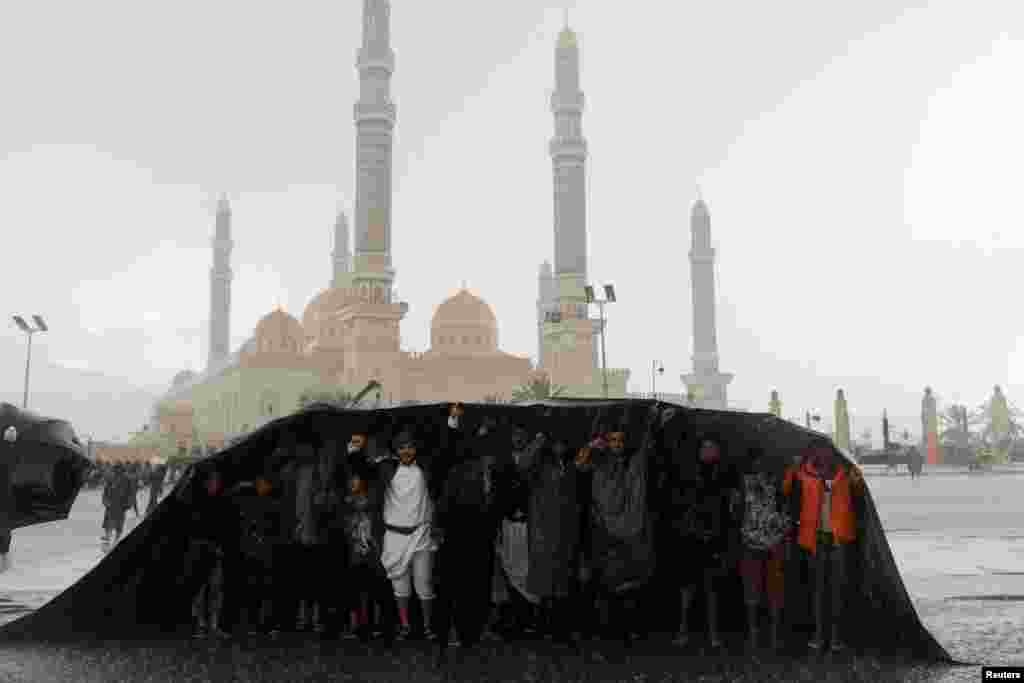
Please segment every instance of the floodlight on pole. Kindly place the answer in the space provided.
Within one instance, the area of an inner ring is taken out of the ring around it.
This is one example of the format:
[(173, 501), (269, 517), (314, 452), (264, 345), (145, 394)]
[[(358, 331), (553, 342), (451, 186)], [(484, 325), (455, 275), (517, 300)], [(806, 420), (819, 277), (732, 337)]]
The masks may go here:
[(603, 287), (606, 297), (605, 299), (596, 299), (594, 289), (591, 285), (585, 285), (584, 290), (587, 304), (598, 304), (600, 315), (601, 356), (602, 368), (603, 394), (604, 398), (608, 398), (608, 383), (606, 357), (606, 350), (605, 329), (606, 321), (604, 309), (605, 304), (616, 302), (615, 292), (612, 284), (605, 284)]
[(32, 340), (32, 335), (39, 332), (45, 332), (49, 329), (45, 322), (40, 315), (35, 315), (31, 316), (37, 327), (30, 326), (23, 317), (15, 314), (12, 318), (21, 331), (25, 333), (27, 337), (27, 354), (24, 385), (23, 404), (23, 409), (27, 409), (31, 360)]

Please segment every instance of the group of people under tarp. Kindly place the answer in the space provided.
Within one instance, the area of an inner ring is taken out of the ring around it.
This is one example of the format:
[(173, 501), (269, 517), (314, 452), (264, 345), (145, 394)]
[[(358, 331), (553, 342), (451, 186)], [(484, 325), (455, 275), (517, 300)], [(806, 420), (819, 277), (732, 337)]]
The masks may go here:
[(138, 492), (143, 487), (148, 488), (149, 496), (145, 514), (150, 514), (156, 507), (163, 493), (168, 473), (168, 466), (163, 464), (147, 463), (136, 464), (114, 463), (95, 467), (94, 471), (99, 470), (103, 477), (102, 501), (104, 509), (102, 542), (107, 549), (119, 541), (123, 533), (128, 511), (132, 510), (139, 517)]
[[(750, 642), (760, 644), (762, 611), (767, 611), (771, 646), (779, 646), (788, 553), (803, 552), (814, 567), (813, 600), (816, 629), (809, 647), (842, 649), (841, 592), (857, 530), (863, 480), (858, 469), (838, 456), (825, 438), (813, 444), (797, 462), (780, 471), (757, 446), (740, 457), (723, 458), (725, 440), (711, 433), (667, 443), (654, 410), (646, 423), (601, 424), (583, 434), (552, 419), (539, 434), (485, 417), (470, 423), (461, 404), (452, 404), (445, 424), (403, 427), (389, 445), (378, 443), (370, 426), (353, 426), (345, 447), (326, 441), (314, 430), (285, 430), (261, 472), (233, 482), (228, 467), (201, 469), (188, 502), (192, 524), (189, 565), (198, 573), (193, 611), (196, 636), (311, 631), (350, 638), (425, 638), (441, 644), (473, 645), (482, 639), (537, 634), (572, 644), (583, 638), (612, 636), (628, 643), (651, 631), (642, 609), (657, 566), (674, 579), (681, 614), (675, 644), (686, 645), (691, 635), (690, 607), (700, 595), (707, 615), (700, 626), (712, 647), (722, 647), (717, 594), (721, 576), (737, 570), (742, 577)], [(428, 449), (418, 433), (441, 434)]]

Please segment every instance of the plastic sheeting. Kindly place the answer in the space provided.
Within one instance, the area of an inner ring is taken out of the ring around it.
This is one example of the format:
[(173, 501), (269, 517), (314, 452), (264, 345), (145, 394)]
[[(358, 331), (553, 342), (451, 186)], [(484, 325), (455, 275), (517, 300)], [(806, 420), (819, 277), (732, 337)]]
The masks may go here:
[(13, 529), (67, 518), (74, 501), (82, 486), (90, 464), (70, 424), (66, 421), (39, 416), (6, 403), (0, 403), (0, 529)]
[[(220, 473), (226, 491), (239, 482), (278, 476), (290, 457), (273, 451), (289, 434), (322, 448), (343, 448), (352, 431), (370, 431), (373, 449), (386, 449), (394, 434), (412, 428), (421, 442), (420, 459), (442, 459), (448, 406), (439, 404), (370, 411), (347, 411), (319, 405), (268, 424), (231, 447), (193, 466), (160, 505), (87, 575), (42, 608), (0, 629), (0, 639), (75, 640), (87, 637), (127, 639), (159, 637), (190, 632), (192, 599), (206, 578), (190, 559), (190, 548), (203, 539), (224, 540), (242, 532), (222, 505), (211, 505), (206, 485), (210, 472)], [(576, 435), (582, 447), (602, 426), (617, 425), (627, 431), (627, 450), (649, 445), (647, 477), (655, 487), (659, 481), (686, 481), (685, 477), (661, 477), (670, 468), (677, 474), (695, 466), (694, 454), (698, 439), (713, 434), (724, 444), (723, 465), (745, 471), (748, 447), (757, 444), (766, 451), (761, 466), (779, 477), (810, 442), (823, 436), (771, 415), (689, 409), (650, 401), (566, 400), (513, 406), (486, 404), (465, 406), (467, 427), (491, 416), (505, 430), (520, 426), (531, 435), (542, 432)], [(868, 489), (860, 508), (859, 533), (845, 599), (845, 639), (855, 647), (931, 660), (951, 661), (947, 652), (922, 625), (902, 581)], [(661, 540), (672, 536), (656, 533), (651, 571), (642, 602), (650, 629), (674, 632), (678, 621), (677, 578), (664, 570), (679, 562), (657, 562), (675, 549)], [(807, 564), (796, 552), (787, 565), (786, 623), (795, 631), (810, 631), (812, 621)], [(746, 622), (740, 581), (734, 572), (723, 581), (720, 618), (723, 630), (741, 632)], [(672, 527), (672, 509), (651, 509), (655, 530)], [(647, 496), (648, 505), (658, 508), (666, 495)], [(690, 616), (700, 620), (702, 611), (696, 606)], [(440, 590), (446, 590), (440, 566)]]

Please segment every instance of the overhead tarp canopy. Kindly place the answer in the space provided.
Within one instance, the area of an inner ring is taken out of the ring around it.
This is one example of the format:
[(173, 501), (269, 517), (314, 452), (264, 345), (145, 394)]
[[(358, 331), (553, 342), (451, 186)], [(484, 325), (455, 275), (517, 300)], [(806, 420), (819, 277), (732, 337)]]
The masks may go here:
[(44, 417), (18, 408), (8, 403), (0, 403), (0, 529), (15, 529), (32, 525), (66, 519), (91, 465), (71, 425), (67, 421)]
[[(212, 518), (203, 483), (212, 470), (220, 473), (225, 487), (281, 471), (294, 455), (274, 451), (288, 433), (318, 442), (320, 446), (343, 448), (352, 431), (370, 431), (373, 447), (383, 451), (400, 430), (413, 428), (422, 444), (421, 459), (437, 458), (443, 442), (448, 408), (447, 403), (365, 411), (317, 405), (267, 424), (226, 449), (192, 466), (170, 495), (89, 573), (45, 606), (0, 630), (0, 639), (77, 640), (84, 634), (116, 639), (150, 638), (190, 632), (192, 599), (205, 579), (188, 561), (190, 545), (224, 525), (224, 519)], [(808, 444), (824, 436), (769, 414), (691, 409), (653, 401), (556, 400), (517, 405), (465, 404), (465, 421), (471, 426), (488, 417), (503, 426), (572, 436), (582, 446), (603, 426), (618, 425), (627, 431), (627, 447), (651, 443), (649, 466), (651, 482), (666, 481), (659, 472), (684, 470), (695, 462), (695, 449), (702, 436), (713, 434), (724, 443), (723, 465), (744, 471), (749, 446), (758, 445), (764, 449), (763, 465), (780, 476)], [(845, 640), (856, 647), (938, 661), (950, 661), (949, 655), (921, 623), (900, 576), (869, 490), (861, 505), (856, 557), (845, 592)], [(658, 631), (671, 632), (678, 627), (678, 606), (676, 578), (654, 568), (645, 620)], [(794, 630), (809, 632), (812, 626), (810, 583), (804, 561), (797, 560), (788, 565), (786, 620)], [(720, 619), (724, 631), (742, 632), (746, 620), (739, 577), (727, 577), (723, 586)], [(655, 525), (670, 525), (672, 512), (662, 501), (668, 498), (651, 492), (648, 499)], [(654, 561), (674, 548), (655, 545)], [(442, 567), (438, 578), (441, 591), (445, 590)]]

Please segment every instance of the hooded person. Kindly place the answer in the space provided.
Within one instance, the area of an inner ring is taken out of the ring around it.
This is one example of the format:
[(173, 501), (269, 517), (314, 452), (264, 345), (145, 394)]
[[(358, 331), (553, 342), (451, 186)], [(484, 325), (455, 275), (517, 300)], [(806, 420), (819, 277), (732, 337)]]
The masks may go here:
[(446, 636), (454, 625), (458, 642), (468, 647), (477, 644), (486, 632), (490, 636), (489, 623), (495, 563), (495, 539), (501, 518), (496, 486), (496, 465), (502, 452), (509, 449), (508, 439), (494, 419), (485, 416), (470, 433), (459, 453), (461, 459), (451, 464), (441, 490), (437, 508), (437, 526), (443, 530), (444, 543), (440, 550), (440, 560), (443, 573), (439, 633)]
[(424, 623), (425, 636), (433, 638), (432, 620), (434, 595), (433, 580), (434, 553), (439, 548), (434, 536), (434, 502), (430, 496), (431, 484), (429, 469), (420, 464), (419, 443), (411, 431), (403, 430), (394, 440), (393, 444), (397, 452), (398, 460), (389, 459), (380, 463), (379, 480), (383, 495), (382, 519), (384, 528), (381, 561), (387, 577), (391, 580), (398, 606), (400, 624), (398, 638), (407, 639), (411, 632), (409, 605), (413, 587), (419, 599)]
[(543, 629), (547, 637), (567, 639), (570, 633), (568, 608), (574, 581), (575, 560), (580, 540), (577, 476), (574, 458), (583, 439), (572, 430), (565, 421), (556, 421), (548, 433), (539, 433), (520, 455), (519, 466), (525, 476), (529, 492), (528, 513), (528, 570), (526, 580), (526, 592), (540, 600), (542, 607)]
[(737, 527), (734, 517), (735, 504), (740, 494), (740, 484), (734, 472), (725, 464), (724, 441), (712, 432), (697, 438), (691, 481), (687, 482), (684, 499), (676, 514), (677, 551), (673, 571), (681, 588), (680, 625), (674, 644), (684, 647), (689, 641), (689, 610), (698, 589), (703, 591), (707, 608), (707, 630), (711, 647), (716, 649), (722, 646), (719, 629), (717, 584), (726, 571), (732, 531)]
[[(783, 483), (783, 494), (793, 499), (799, 522), (797, 540), (800, 547), (809, 557), (814, 573), (814, 611), (815, 635), (808, 645), (814, 651), (824, 650), (827, 623), (831, 624), (831, 649), (837, 652), (845, 648), (842, 638), (842, 595), (850, 559), (849, 554), (858, 537), (858, 507), (864, 491), (864, 483), (859, 468), (844, 461), (828, 441), (820, 440), (810, 445), (805, 451), (800, 466), (789, 470)], [(826, 591), (830, 591), (831, 614), (825, 613)]]

